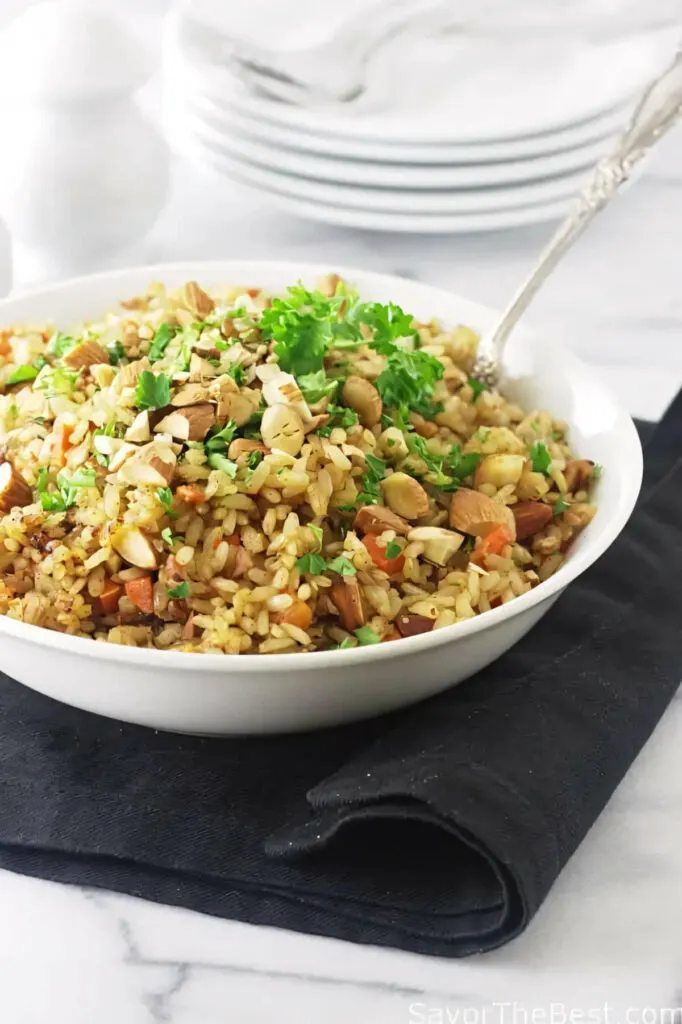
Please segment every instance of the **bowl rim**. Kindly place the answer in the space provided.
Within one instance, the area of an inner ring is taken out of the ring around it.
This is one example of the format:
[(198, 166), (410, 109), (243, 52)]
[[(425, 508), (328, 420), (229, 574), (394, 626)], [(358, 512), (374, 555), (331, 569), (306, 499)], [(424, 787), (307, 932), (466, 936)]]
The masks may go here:
[[(123, 646), (63, 633), (0, 615), (0, 634), (7, 634), (21, 641), (95, 659), (156, 670), (193, 668), (210, 673), (237, 671), (272, 674), (273, 684), (281, 672), (308, 672), (332, 666), (352, 670), (360, 666), (451, 644), (490, 629), (559, 595), (572, 582), (592, 565), (613, 543), (628, 521), (636, 503), (643, 476), (643, 454), (639, 436), (631, 416), (600, 382), (596, 385), (606, 394), (622, 416), (624, 430), (629, 433), (634, 460), (618, 504), (598, 543), (587, 544), (560, 567), (555, 574), (532, 590), (508, 603), (465, 621), (432, 632), (405, 638), (399, 644), (381, 643), (346, 649), (265, 655), (250, 652), (236, 655), (158, 650)], [(75, 277), (12, 294), (0, 300), (0, 316), (10, 305), (82, 287), (146, 273), (149, 280), (161, 280), (184, 271), (196, 277), (224, 276), (232, 264), (255, 274), (289, 267), (295, 277), (322, 276), (330, 271), (327, 263), (280, 259), (260, 260), (234, 259), (188, 260), (128, 266)], [(445, 294), (466, 305), (483, 320), (495, 314), (494, 308), (428, 283), (377, 271), (336, 265), (333, 272), (349, 279), (356, 277), (373, 278), (382, 285), (398, 289), (407, 284), (434, 293), (434, 299)], [(589, 374), (589, 367), (570, 351), (552, 341), (553, 350), (560, 352), (562, 360), (580, 372)], [(538, 335), (530, 326), (523, 325), (521, 332), (537, 339)]]

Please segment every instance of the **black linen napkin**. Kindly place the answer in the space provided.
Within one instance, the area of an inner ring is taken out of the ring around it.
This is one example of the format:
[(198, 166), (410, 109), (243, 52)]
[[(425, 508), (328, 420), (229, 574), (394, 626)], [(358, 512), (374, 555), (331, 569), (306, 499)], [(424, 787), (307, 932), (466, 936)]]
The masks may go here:
[(316, 734), (258, 739), (190, 739), (117, 723), (63, 706), (0, 676), (0, 868), (70, 883), (96, 886), (234, 919), (432, 954), (459, 956), (504, 944), (526, 926), (640, 750), (676, 690), (682, 668), (682, 516), (682, 399), (680, 395), (648, 443), (645, 488), (636, 513), (624, 534), (592, 570), (576, 583), (532, 632), (503, 658), (461, 686), (397, 715)]

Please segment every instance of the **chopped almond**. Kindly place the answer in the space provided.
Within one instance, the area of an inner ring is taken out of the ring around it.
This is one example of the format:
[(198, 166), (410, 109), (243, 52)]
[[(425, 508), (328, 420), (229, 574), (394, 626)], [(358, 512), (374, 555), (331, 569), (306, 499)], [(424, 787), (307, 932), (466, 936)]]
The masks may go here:
[(553, 519), (553, 511), (550, 505), (539, 502), (529, 501), (518, 503), (511, 508), (516, 522), (516, 538), (521, 541), (530, 537), (544, 528)]
[(317, 430), (328, 423), (330, 416), (324, 413), (320, 413), (313, 416), (303, 424), (304, 432), (307, 436), (307, 434)]
[(254, 451), (258, 451), (264, 454), (269, 454), (270, 450), (267, 446), (257, 441), (243, 438), (235, 438), (230, 444), (228, 450), (228, 459), (235, 461), (242, 455), (250, 453)]
[(210, 393), (207, 387), (199, 383), (190, 383), (180, 388), (172, 397), (170, 403), (173, 407), (181, 407), (198, 404), (208, 401), (210, 397)]
[(450, 508), (450, 525), (456, 530), (469, 535), (484, 537), (501, 524), (506, 525), (513, 531), (513, 539), (516, 534), (516, 530), (514, 516), (510, 508), (479, 492), (470, 489), (462, 488), (454, 493)]
[(330, 591), (330, 597), (338, 612), (344, 628), (351, 631), (365, 624), (366, 619), (358, 580), (353, 576), (345, 576), (338, 582), (333, 584)]
[(203, 403), (198, 405), (183, 407), (169, 414), (159, 421), (154, 429), (156, 433), (167, 433), (181, 440), (198, 441), (203, 439), (215, 422), (215, 414), (214, 407), (209, 403)]
[(434, 626), (434, 620), (422, 615), (414, 614), (399, 615), (396, 621), (396, 628), (402, 637), (408, 637), (432, 631)]
[(217, 376), (217, 370), (215, 366), (206, 359), (203, 358), (195, 352), (193, 352), (190, 359), (190, 364), (189, 371), (190, 375), (189, 379), (191, 383), (200, 383), (206, 380), (211, 380)]
[(411, 528), (408, 522), (385, 506), (373, 505), (359, 509), (354, 519), (353, 528), (357, 531), (379, 535), (387, 530), (394, 530), (397, 534), (406, 535)]
[(181, 638), (185, 641), (189, 641), (193, 639), (194, 633), (193, 614), (190, 614), (185, 623), (181, 634)]
[(217, 422), (222, 426), (230, 420), (234, 420), (238, 427), (244, 425), (256, 411), (260, 402), (260, 392), (246, 388), (240, 391), (233, 379), (227, 375), (223, 375), (212, 383), (210, 390), (212, 399), (217, 400)]
[(78, 369), (91, 366), (97, 364), (110, 364), (110, 357), (108, 351), (96, 341), (92, 340), (87, 340), (76, 346), (67, 353), (64, 358), (64, 362), (72, 369)]
[(571, 460), (567, 463), (564, 474), (568, 491), (574, 493), (578, 491), (586, 489), (594, 474), (594, 469), (595, 463), (589, 460), (582, 459), (578, 460)]
[(195, 314), (198, 319), (203, 320), (215, 308), (215, 304), (208, 294), (200, 287), (196, 281), (188, 281), (182, 289), (182, 300), (185, 307)]
[(437, 424), (431, 421), (427, 421), (423, 416), (415, 412), (410, 412), (409, 419), (414, 428), (416, 433), (422, 437), (428, 439), (435, 437), (440, 432)]
[(9, 462), (3, 462), (0, 466), (0, 512), (9, 512), (15, 507), (24, 507), (32, 503), (33, 498), (31, 489), (22, 477)]
[(148, 537), (138, 528), (125, 523), (112, 533), (111, 540), (112, 546), (127, 563), (133, 566), (144, 569), (154, 569), (158, 567), (158, 556)]
[(147, 356), (120, 367), (116, 380), (120, 387), (134, 387), (138, 379), (143, 371), (151, 371), (152, 367)]

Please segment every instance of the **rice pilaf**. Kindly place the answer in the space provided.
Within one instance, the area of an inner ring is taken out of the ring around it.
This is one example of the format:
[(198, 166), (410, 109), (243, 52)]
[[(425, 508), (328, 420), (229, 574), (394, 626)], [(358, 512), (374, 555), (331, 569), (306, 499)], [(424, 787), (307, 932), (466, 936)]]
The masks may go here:
[(417, 322), (397, 306), (363, 302), (348, 284), (331, 274), (311, 290), (295, 284), (281, 297), (253, 288), (207, 289), (192, 281), (174, 292), (157, 283), (102, 318), (65, 334), (48, 324), (13, 326), (0, 331), (0, 614), (50, 629), (122, 645), (214, 653), (287, 653), (378, 643), (454, 625), (524, 594), (557, 571), (575, 537), (596, 513), (589, 494), (601, 467), (571, 454), (564, 425), (545, 411), (525, 411), (470, 377), (477, 344), (473, 329)]

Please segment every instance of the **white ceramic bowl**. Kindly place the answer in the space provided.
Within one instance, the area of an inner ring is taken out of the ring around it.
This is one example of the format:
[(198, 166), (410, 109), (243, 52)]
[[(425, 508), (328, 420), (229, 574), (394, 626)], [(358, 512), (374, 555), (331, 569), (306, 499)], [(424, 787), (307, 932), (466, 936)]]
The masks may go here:
[[(576, 452), (604, 466), (597, 494), (599, 509), (594, 521), (578, 540), (564, 566), (548, 581), (512, 602), (467, 622), (390, 644), (310, 654), (220, 656), (125, 648), (52, 632), (0, 616), (4, 672), (52, 698), (101, 714), (162, 729), (205, 734), (254, 734), (317, 728), (356, 720), (411, 704), (460, 682), (493, 661), (520, 639), (549, 609), (567, 585), (590, 566), (618, 536), (633, 509), (642, 479), (642, 454), (636, 430), (628, 414), (575, 357), (525, 329), (517, 330), (505, 354), (506, 393), (527, 408), (545, 407), (570, 424), (570, 437)], [(394, 301), (419, 318), (437, 317), (447, 324), (466, 323), (483, 330), (494, 319), (494, 311), (439, 289), (408, 280), (344, 268), (281, 262), (226, 261), (145, 267), (81, 278), (0, 302), (0, 323), (52, 320), (64, 328), (81, 319), (94, 318), (121, 299), (138, 293), (153, 279), (174, 287), (192, 278), (209, 283), (260, 286), (277, 292), (301, 278), (307, 284), (333, 269), (352, 281), (367, 300)]]

